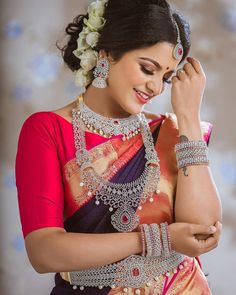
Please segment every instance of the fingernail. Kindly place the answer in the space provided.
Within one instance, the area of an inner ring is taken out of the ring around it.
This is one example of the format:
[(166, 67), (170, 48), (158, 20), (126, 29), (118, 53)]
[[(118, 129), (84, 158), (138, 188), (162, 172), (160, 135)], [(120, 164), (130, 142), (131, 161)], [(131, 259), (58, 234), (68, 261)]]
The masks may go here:
[(222, 227), (222, 223), (219, 221), (217, 221), (216, 226), (218, 227)]
[(216, 232), (216, 227), (214, 226), (210, 226), (209, 228), (209, 232), (212, 233)]

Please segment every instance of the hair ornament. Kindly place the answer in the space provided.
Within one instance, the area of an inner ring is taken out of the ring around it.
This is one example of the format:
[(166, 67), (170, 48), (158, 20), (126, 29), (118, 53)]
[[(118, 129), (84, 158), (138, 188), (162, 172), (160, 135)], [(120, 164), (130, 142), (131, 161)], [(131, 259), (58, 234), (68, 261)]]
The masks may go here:
[(72, 52), (81, 61), (80, 64), (81, 68), (76, 73), (76, 85), (84, 87), (88, 85), (92, 82), (93, 78), (92, 70), (96, 66), (99, 56), (98, 52), (95, 48), (98, 42), (102, 28), (104, 27), (106, 21), (103, 16), (105, 11), (106, 4), (109, 0), (96, 0), (89, 5), (87, 12), (88, 17), (83, 20), (84, 24), (83, 29), (80, 33), (77, 42), (77, 49)]
[(173, 16), (172, 14), (171, 18), (173, 22), (175, 27), (176, 27), (177, 35), (177, 43), (174, 48), (173, 53), (173, 57), (177, 60), (181, 60), (183, 56), (184, 51), (183, 46), (181, 42), (180, 33), (178, 25), (176, 21)]

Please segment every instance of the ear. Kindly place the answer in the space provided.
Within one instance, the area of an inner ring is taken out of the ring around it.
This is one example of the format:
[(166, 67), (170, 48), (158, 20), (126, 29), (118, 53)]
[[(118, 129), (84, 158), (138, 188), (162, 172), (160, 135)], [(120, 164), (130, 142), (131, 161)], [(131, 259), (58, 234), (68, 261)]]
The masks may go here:
[(107, 58), (111, 63), (114, 62), (115, 62), (114, 59), (109, 52), (108, 52), (103, 49), (99, 51), (99, 58)]
[(99, 51), (99, 58), (104, 58), (108, 57), (106, 51), (103, 49)]

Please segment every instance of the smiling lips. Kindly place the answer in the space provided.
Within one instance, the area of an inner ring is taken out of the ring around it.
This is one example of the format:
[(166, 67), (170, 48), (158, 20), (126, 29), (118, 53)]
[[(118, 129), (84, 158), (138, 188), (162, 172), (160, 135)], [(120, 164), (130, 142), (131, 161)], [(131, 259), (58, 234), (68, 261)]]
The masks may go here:
[(136, 96), (141, 103), (144, 104), (148, 102), (152, 97), (152, 96), (145, 93), (139, 90), (135, 89), (134, 90), (136, 94)]

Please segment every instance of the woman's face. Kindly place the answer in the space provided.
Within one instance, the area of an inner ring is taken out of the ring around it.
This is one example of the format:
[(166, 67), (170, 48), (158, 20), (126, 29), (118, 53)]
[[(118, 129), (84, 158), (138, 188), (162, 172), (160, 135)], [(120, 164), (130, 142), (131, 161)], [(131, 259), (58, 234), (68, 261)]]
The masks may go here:
[(117, 62), (111, 62), (108, 80), (108, 86), (107, 91), (109, 95), (114, 100), (114, 103), (127, 113), (132, 114), (136, 114), (141, 112), (145, 104), (151, 100), (155, 96), (160, 95), (163, 91), (167, 82), (171, 80), (171, 77), (176, 70), (179, 62), (172, 57), (174, 45), (166, 42), (162, 42), (147, 48), (135, 50), (127, 53)]

